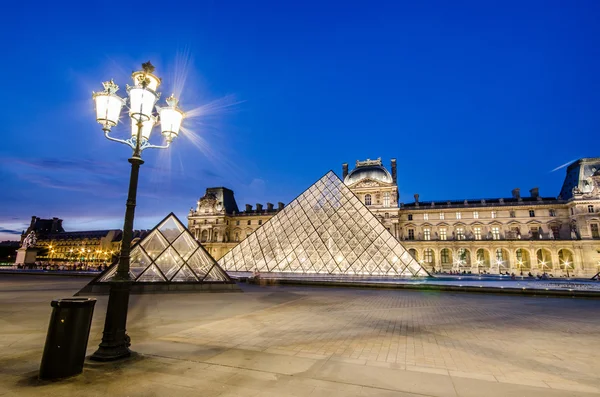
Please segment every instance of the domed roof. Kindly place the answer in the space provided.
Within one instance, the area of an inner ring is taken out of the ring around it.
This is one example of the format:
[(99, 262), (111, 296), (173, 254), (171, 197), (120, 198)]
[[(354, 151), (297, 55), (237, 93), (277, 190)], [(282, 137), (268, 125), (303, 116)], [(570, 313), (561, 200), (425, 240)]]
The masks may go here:
[(344, 180), (345, 185), (351, 185), (359, 181), (367, 178), (385, 183), (392, 183), (393, 179), (389, 173), (383, 166), (379, 165), (369, 165), (365, 166), (361, 166), (356, 168), (349, 173)]

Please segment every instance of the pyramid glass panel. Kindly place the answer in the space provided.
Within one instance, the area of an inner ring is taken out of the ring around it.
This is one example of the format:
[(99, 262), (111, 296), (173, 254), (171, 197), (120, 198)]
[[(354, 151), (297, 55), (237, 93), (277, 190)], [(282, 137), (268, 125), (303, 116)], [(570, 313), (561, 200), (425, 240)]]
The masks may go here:
[(169, 244), (168, 242), (162, 235), (158, 230), (153, 230), (140, 244), (145, 251), (152, 260), (156, 259), (167, 247)]
[(173, 247), (168, 247), (155, 261), (155, 263), (160, 269), (162, 273), (163, 273), (167, 280), (170, 280), (175, 273), (180, 269), (184, 262), (180, 255), (175, 251)]
[(171, 281), (176, 282), (193, 282), (198, 281), (198, 280), (193, 271), (186, 265), (183, 265), (177, 273), (172, 279)]
[(197, 248), (197, 243), (189, 233), (183, 233), (173, 242), (172, 246), (183, 259), (186, 260), (192, 255)]
[(283, 273), (354, 274), (366, 274), (380, 276), (398, 275), (403, 276), (427, 276), (428, 274), (339, 178), (330, 171), (256, 231), (226, 254), (219, 262), (225, 270), (248, 272), (257, 270)]
[(168, 217), (159, 225), (158, 229), (163, 236), (171, 243), (183, 232), (184, 228), (181, 224), (175, 221), (172, 217)]
[(153, 263), (149, 268), (146, 269), (136, 281), (147, 282), (155, 282), (166, 281), (166, 280), (158, 269)]

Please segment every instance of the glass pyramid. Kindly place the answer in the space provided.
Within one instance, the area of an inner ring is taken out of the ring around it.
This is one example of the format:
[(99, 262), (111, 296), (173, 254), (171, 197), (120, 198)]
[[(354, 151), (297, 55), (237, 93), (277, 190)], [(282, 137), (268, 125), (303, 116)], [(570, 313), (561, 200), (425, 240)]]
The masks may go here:
[[(196, 241), (188, 230), (172, 212), (162, 221), (145, 237), (133, 246), (130, 255), (130, 277), (134, 282), (171, 283), (232, 282), (229, 276), (220, 267), (208, 252)], [(117, 264), (114, 264), (95, 280), (100, 283), (108, 282), (116, 275)]]
[(227, 271), (248, 272), (258, 271), (263, 272), (306, 274), (341, 275), (396, 276), (429, 276), (428, 272), (421, 266), (354, 194), (331, 170), (278, 213), (219, 260), (219, 264)]

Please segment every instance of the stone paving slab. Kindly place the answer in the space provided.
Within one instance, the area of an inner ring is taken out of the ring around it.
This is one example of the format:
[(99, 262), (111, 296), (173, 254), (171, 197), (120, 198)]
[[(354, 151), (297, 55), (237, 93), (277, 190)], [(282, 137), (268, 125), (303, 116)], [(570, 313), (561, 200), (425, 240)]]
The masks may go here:
[[(88, 362), (82, 375), (58, 382), (41, 382), (36, 380), (50, 312), (50, 299), (75, 293), (86, 280), (8, 280), (0, 277), (0, 396), (175, 396), (509, 396), (585, 396), (600, 395), (596, 380), (600, 367), (595, 350), (600, 323), (597, 313), (597, 301), (589, 300), (418, 292), (412, 291), (243, 286), (244, 294), (192, 294), (133, 296), (130, 305), (129, 330), (137, 356), (124, 362), (104, 364)], [(94, 351), (101, 337), (106, 298), (100, 298), (96, 307), (88, 352)]]

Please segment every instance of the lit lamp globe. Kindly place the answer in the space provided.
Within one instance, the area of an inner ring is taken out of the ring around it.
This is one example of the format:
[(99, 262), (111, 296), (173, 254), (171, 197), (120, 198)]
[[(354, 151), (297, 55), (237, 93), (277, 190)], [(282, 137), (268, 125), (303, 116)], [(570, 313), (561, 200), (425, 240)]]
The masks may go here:
[(111, 80), (103, 83), (104, 88), (104, 92), (93, 92), (93, 98), (95, 105), (97, 122), (102, 125), (104, 131), (110, 131), (110, 129), (118, 124), (120, 114), (122, 108), (125, 104), (125, 100), (115, 94), (120, 88)]
[[(142, 137), (142, 141), (149, 141), (152, 130), (157, 121), (156, 116), (150, 116), (150, 119), (142, 121), (142, 127), (141, 131)], [(137, 123), (139, 122), (132, 118), (131, 119), (131, 132), (133, 139), (137, 139), (138, 128)]]
[(182, 121), (184, 117), (183, 111), (178, 108), (178, 101), (173, 94), (166, 100), (168, 106), (164, 107), (156, 107), (160, 117), (161, 131), (168, 143), (178, 136)]
[(132, 73), (132, 78), (135, 86), (127, 86), (127, 90), (129, 95), (130, 107), (129, 116), (137, 121), (146, 121), (151, 119), (154, 106), (160, 96), (156, 91), (161, 81), (158, 77), (152, 74), (154, 67), (145, 63), (143, 71), (139, 71)]

